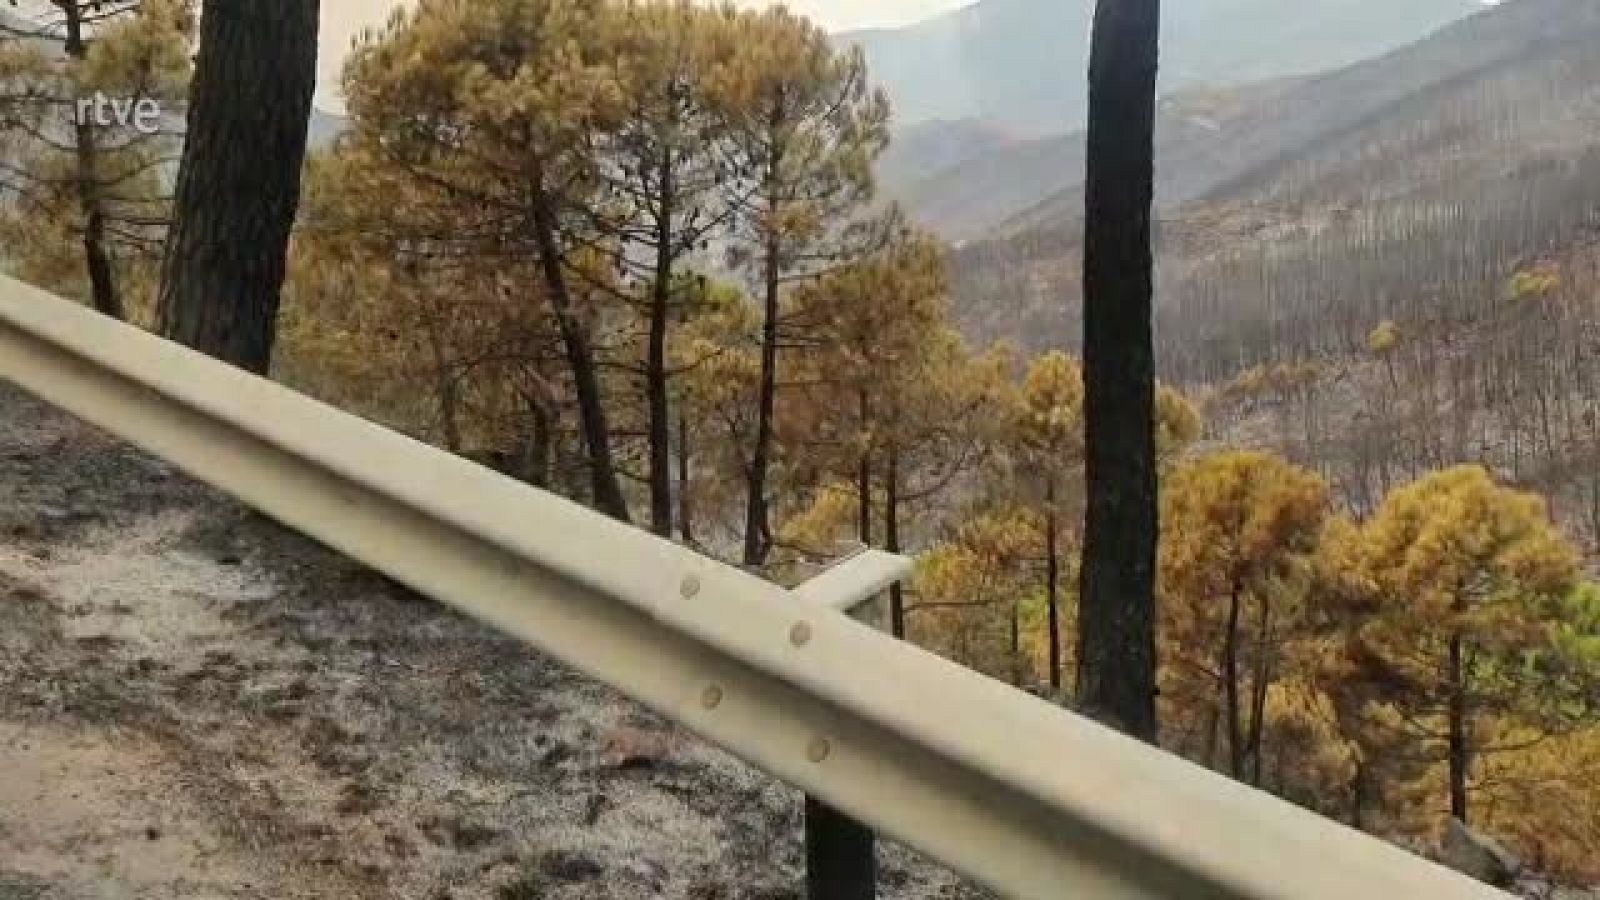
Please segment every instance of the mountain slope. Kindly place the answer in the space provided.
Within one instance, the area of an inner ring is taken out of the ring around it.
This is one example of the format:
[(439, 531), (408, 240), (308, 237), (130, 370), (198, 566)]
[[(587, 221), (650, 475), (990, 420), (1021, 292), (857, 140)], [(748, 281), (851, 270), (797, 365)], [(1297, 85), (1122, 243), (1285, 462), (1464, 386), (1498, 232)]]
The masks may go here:
[[(1085, 78), (1093, 3), (1089, 0), (983, 0), (971, 6), (908, 28), (847, 33), (841, 39), (864, 47), (875, 79), (890, 91), (901, 124), (979, 118), (1037, 136), (1068, 131), (1082, 125), (1086, 106)], [(1433, 29), (1480, 8), (1479, 0), (1326, 0), (1313, 4), (1287, 4), (1272, 0), (1189, 0), (1165, 4), (1163, 78), (1166, 90), (1202, 83), (1238, 83), (1320, 70), (1351, 63), (1416, 39)]]
[[(1498, 297), (1505, 277), (1519, 264), (1580, 235), (1600, 204), (1600, 5), (1588, 0), (1511, 0), (1389, 56), (1257, 95), (1257, 103), (1230, 112), (1223, 128), (1179, 139), (1169, 132), (1160, 149), (1160, 314), (1169, 371), (1210, 379), (1277, 354), (1358, 347), (1376, 320), (1470, 316)], [(971, 245), (959, 254), (963, 307), (975, 336), (1016, 338), (1031, 347), (1071, 346), (1075, 338), (1080, 197), (1073, 187), (1013, 223), (1008, 236)]]
[(879, 185), (892, 193), (900, 193), (930, 172), (942, 171), (969, 161), (999, 155), (1019, 143), (1019, 137), (1008, 131), (976, 118), (953, 121), (940, 120), (910, 125), (898, 131), (888, 149), (878, 161)]
[[(918, 221), (950, 240), (993, 237), (1045, 223), (1059, 205), (1081, 210), (1081, 187), (1085, 166), (1085, 133), (1078, 131), (1067, 135), (1017, 142), (985, 152), (972, 152), (962, 161), (919, 179), (885, 184)], [(1220, 164), (1223, 160), (1207, 159), (1217, 133), (1235, 127), (1238, 119), (1251, 115), (1301, 83), (1301, 79), (1283, 79), (1224, 88), (1192, 88), (1166, 95), (1161, 102), (1157, 120), (1157, 146), (1160, 186), (1164, 192), (1187, 186), (1192, 179), (1205, 176), (1206, 168), (1196, 163)]]
[[(1293, 86), (1255, 109), (1240, 111), (1210, 137), (1162, 145), (1164, 206), (1157, 226), (1157, 342), (1162, 374), (1205, 402), (1207, 425), (1219, 445), (1269, 449), (1318, 472), (1355, 511), (1371, 510), (1390, 490), (1425, 473), (1461, 464), (1484, 465), (1507, 483), (1539, 493), (1568, 532), (1600, 547), (1600, 306), (1600, 5), (1591, 0), (1512, 0), (1402, 52)], [(957, 254), (958, 312), (967, 333), (978, 341), (1000, 338), (1034, 351), (1075, 347), (1081, 313), (1079, 200), (1056, 198), (1013, 235), (966, 245)]]

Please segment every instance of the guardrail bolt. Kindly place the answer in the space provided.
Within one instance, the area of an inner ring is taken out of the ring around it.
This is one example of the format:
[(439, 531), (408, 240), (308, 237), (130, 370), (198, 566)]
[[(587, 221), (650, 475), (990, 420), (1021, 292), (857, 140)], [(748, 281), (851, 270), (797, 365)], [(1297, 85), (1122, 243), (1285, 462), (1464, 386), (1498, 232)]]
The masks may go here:
[(814, 763), (821, 763), (828, 757), (831, 751), (831, 746), (827, 739), (819, 737), (813, 740), (808, 747), (807, 754), (809, 760)]
[(691, 574), (684, 577), (681, 583), (680, 590), (681, 595), (686, 599), (695, 597), (701, 591), (701, 582), (697, 575)]
[(812, 629), (808, 622), (801, 621), (796, 623), (792, 628), (790, 634), (790, 639), (792, 644), (797, 647), (803, 647), (812, 639)]
[(709, 710), (717, 708), (723, 700), (723, 691), (718, 685), (710, 685), (702, 692), (701, 701), (703, 707)]

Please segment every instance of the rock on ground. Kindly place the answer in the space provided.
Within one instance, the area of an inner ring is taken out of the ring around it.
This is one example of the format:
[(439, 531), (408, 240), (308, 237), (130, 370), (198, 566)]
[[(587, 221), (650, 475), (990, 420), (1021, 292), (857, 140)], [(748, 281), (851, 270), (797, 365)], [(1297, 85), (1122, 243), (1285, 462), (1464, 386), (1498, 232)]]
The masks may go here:
[(1441, 861), (1460, 872), (1492, 886), (1504, 888), (1512, 886), (1523, 869), (1519, 860), (1494, 840), (1471, 829), (1459, 819), (1452, 818), (1448, 823), (1440, 851)]

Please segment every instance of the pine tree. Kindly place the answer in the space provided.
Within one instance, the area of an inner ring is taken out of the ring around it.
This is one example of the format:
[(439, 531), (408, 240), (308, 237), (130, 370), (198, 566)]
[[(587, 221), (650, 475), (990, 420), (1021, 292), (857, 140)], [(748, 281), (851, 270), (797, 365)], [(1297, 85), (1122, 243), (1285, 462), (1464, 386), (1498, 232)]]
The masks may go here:
[(1163, 489), (1163, 536), (1160, 558), (1160, 581), (1165, 633), (1181, 678), (1196, 672), (1215, 672), (1216, 691), (1209, 699), (1203, 689), (1184, 692), (1183, 701), (1216, 704), (1227, 746), (1228, 772), (1234, 777), (1260, 784), (1269, 692), (1282, 670), (1281, 644), (1292, 630), (1329, 503), (1328, 487), (1320, 478), (1271, 455), (1224, 452), (1206, 457), (1172, 471)]
[(121, 319), (147, 312), (153, 252), (160, 242), (168, 204), (162, 171), (177, 142), (164, 111), (178, 109), (189, 69), (187, 46), (192, 26), (190, 10), (180, 0), (130, 0), (110, 4), (88, 0), (50, 0), (21, 32), (0, 40), (0, 83), (8, 87), (0, 108), (0, 131), (11, 143), (0, 181), (13, 195), (0, 217), (18, 274), (66, 296), (82, 297), (104, 314)]
[(781, 8), (742, 16), (741, 59), (718, 83), (719, 108), (729, 111), (729, 203), (734, 206), (737, 258), (754, 277), (762, 313), (761, 362), (755, 433), (751, 438), (746, 473), (746, 509), (742, 560), (748, 566), (763, 565), (772, 549), (770, 479), (776, 443), (776, 416), (783, 345), (795, 336), (785, 334), (782, 303), (785, 288), (865, 253), (872, 241), (862, 233), (860, 217), (873, 197), (872, 164), (887, 144), (888, 103), (882, 92), (871, 89), (861, 49), (839, 50), (821, 29)]

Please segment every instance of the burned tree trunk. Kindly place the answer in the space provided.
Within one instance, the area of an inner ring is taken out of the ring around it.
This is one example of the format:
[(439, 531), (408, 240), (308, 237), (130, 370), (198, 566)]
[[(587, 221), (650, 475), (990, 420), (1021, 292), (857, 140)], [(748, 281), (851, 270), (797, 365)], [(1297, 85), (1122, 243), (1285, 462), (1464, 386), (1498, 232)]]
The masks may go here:
[(1154, 434), (1154, 360), (1151, 313), (1152, 292), (1151, 208), (1153, 196), (1153, 136), (1160, 0), (1101, 0), (1097, 6), (1091, 55), (1084, 268), (1084, 365), (1086, 392), (1086, 440), (1087, 514), (1084, 541), (1078, 664), (1079, 701), (1087, 713), (1147, 742), (1156, 740), (1156, 661), (1154, 584), (1158, 522)]
[[(120, 320), (127, 317), (117, 284), (107, 243), (106, 217), (97, 163), (99, 153), (96, 123), (84, 115), (79, 103), (74, 114), (74, 144), (78, 200), (84, 220), (82, 241), (94, 308), (104, 314)], [(89, 55), (83, 28), (84, 10), (78, 2), (70, 2), (61, 7), (66, 19), (65, 53), (80, 63)]]
[(271, 5), (242, 0), (206, 0), (190, 101), (187, 138), (178, 177), (173, 222), (167, 242), (159, 307), (159, 326), (165, 336), (260, 375), (268, 372), (291, 231), (296, 216), (316, 77), (319, 0), (281, 0)]

